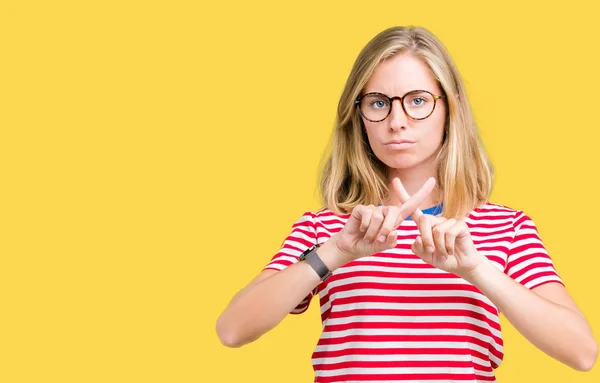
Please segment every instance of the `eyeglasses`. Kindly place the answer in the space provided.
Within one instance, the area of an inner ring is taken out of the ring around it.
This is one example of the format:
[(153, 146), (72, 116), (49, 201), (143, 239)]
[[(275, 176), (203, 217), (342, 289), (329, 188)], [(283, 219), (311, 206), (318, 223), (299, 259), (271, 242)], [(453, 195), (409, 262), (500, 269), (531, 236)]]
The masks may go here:
[(390, 97), (384, 94), (375, 92), (365, 94), (361, 96), (353, 102), (357, 105), (362, 116), (369, 121), (374, 122), (379, 122), (384, 120), (390, 115), (392, 107), (393, 100), (398, 99), (400, 102), (404, 111), (408, 117), (414, 120), (421, 120), (425, 119), (431, 115), (435, 108), (437, 100), (446, 96), (442, 95), (435, 95), (428, 91), (424, 90), (414, 90), (407, 93), (403, 96)]

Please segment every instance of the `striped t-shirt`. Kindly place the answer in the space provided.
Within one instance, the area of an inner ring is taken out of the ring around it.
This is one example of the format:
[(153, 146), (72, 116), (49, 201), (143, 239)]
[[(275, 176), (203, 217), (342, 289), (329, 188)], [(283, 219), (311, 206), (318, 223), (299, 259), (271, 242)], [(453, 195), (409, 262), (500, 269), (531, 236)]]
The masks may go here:
[[(314, 294), (319, 294), (323, 330), (312, 356), (316, 382), (486, 382), (495, 381), (494, 370), (503, 360), (503, 344), (498, 311), (494, 304), (475, 287), (463, 279), (425, 263), (410, 250), (419, 232), (415, 222), (407, 218), (397, 229), (397, 247), (352, 261), (334, 271), (331, 277), (317, 286), (291, 313), (298, 314), (306, 311)], [(489, 201), (471, 212), (466, 221), (476, 248), (498, 268), (529, 289), (551, 282), (563, 283), (556, 271), (532, 220), (522, 212)], [(326, 207), (317, 212), (306, 212), (295, 223), (290, 234), (265, 268), (280, 270), (296, 262), (303, 251), (316, 243), (322, 244), (343, 227), (350, 215), (336, 215)], [(423, 211), (431, 214), (433, 208)]]

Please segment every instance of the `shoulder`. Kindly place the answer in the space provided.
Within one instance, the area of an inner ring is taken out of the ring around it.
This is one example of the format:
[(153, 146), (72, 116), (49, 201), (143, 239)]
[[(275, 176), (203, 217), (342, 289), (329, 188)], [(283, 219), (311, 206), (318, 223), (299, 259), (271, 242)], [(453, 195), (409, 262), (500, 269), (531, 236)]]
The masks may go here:
[(314, 213), (317, 219), (335, 219), (346, 220), (349, 218), (350, 214), (338, 214), (326, 207), (322, 207), (322, 208)]
[(347, 221), (351, 214), (338, 214), (326, 207), (322, 207), (321, 209), (313, 213), (316, 225), (329, 229), (336, 225), (344, 225)]
[(326, 207), (323, 207), (318, 210), (314, 211), (306, 211), (298, 218), (294, 224), (294, 226), (311, 226), (316, 227), (325, 224), (329, 224), (338, 222), (341, 223), (345, 223), (351, 214), (337, 214), (331, 210)]
[(506, 222), (510, 222), (513, 228), (517, 228), (526, 222), (533, 225), (532, 219), (522, 210), (518, 209), (494, 202), (488, 200), (483, 204), (477, 207), (470, 213), (469, 218), (474, 219), (489, 219), (502, 220)]

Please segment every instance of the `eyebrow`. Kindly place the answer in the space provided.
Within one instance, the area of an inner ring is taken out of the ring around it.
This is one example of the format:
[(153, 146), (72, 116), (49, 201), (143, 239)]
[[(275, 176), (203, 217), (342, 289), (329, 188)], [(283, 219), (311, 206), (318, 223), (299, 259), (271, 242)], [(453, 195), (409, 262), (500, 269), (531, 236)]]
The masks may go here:
[[(416, 88), (408, 90), (409, 91), (404, 92), (404, 94), (409, 93), (415, 91), (427, 91), (433, 93), (437, 93), (437, 91), (427, 89), (426, 87), (419, 87), (421, 88)], [(366, 93), (378, 93), (385, 94), (387, 95), (388, 93), (382, 91), (378, 91), (374, 90), (373, 91), (365, 92)]]
[[(416, 89), (412, 89), (402, 94), (401, 97), (402, 97), (405, 95), (414, 91), (425, 91), (429, 92), (434, 95), (442, 94), (442, 92), (438, 92), (436, 91), (430, 90), (423, 88), (414, 88)], [(386, 96), (391, 97), (388, 93), (383, 92), (379, 91), (369, 91), (361, 94), (362, 95), (364, 95), (372, 93), (377, 93), (382, 94)]]

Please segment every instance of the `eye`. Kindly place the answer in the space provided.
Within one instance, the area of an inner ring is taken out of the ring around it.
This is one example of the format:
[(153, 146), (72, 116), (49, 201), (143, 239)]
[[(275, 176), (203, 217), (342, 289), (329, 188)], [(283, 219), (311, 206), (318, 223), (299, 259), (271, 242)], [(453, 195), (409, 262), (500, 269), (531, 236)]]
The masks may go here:
[(432, 95), (427, 92), (414, 92), (416, 93), (409, 94), (405, 100), (405, 106), (409, 108), (418, 108), (427, 107), (427, 105), (433, 105), (434, 100)]
[(426, 103), (427, 102), (424, 98), (420, 97), (416, 97), (411, 100), (411, 103), (416, 106), (420, 106)]
[(370, 102), (370, 106), (376, 108), (384, 108), (388, 106), (388, 104), (387, 100), (381, 99), (377, 99)]

